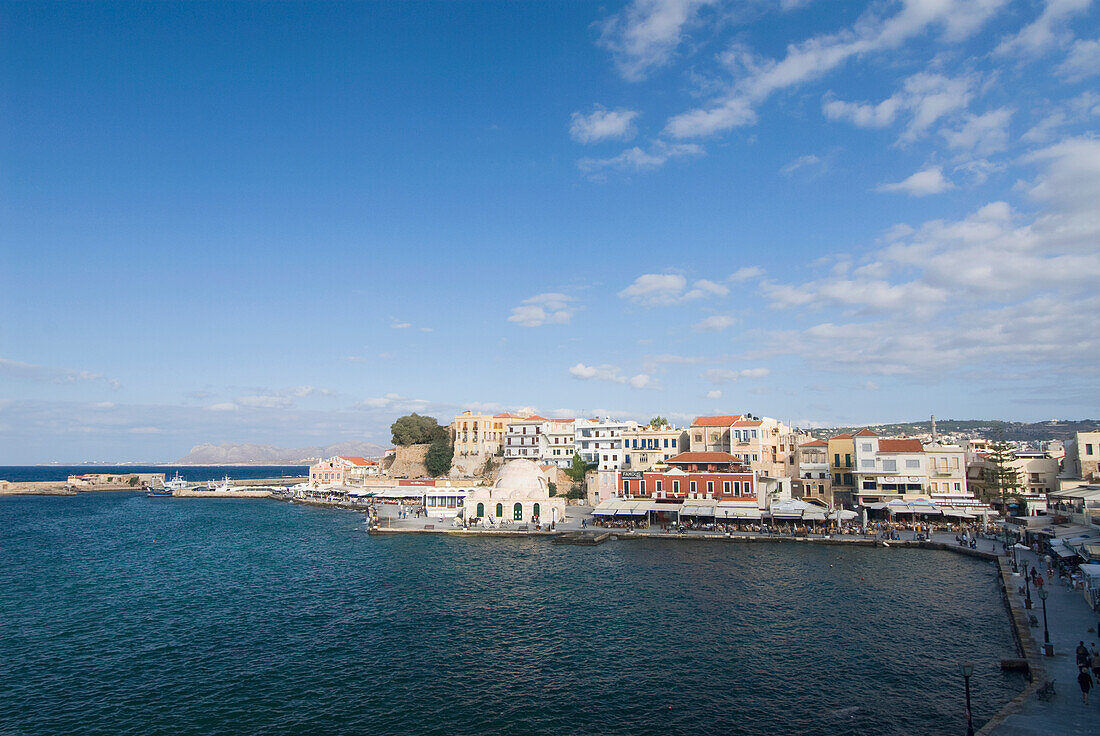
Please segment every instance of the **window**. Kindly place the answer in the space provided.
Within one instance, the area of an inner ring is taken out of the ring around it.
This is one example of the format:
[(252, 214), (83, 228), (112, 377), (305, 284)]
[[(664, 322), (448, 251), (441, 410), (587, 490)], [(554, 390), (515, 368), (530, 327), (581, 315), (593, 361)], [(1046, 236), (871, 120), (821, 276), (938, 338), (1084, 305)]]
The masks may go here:
[(872, 445), (869, 443), (861, 443), (861, 451), (864, 452), (872, 452)]
[(731, 481), (723, 481), (723, 490), (724, 494), (729, 495), (731, 492)]
[(674, 448), (676, 447), (676, 442), (677, 442), (675, 438), (672, 438), (671, 441), (671, 447)]
[(643, 479), (639, 481), (640, 491), (641, 494), (645, 494), (646, 490), (646, 484), (644, 479)]
[(630, 484), (629, 480), (624, 480), (623, 487), (623, 492), (629, 494), (630, 490)]
[(679, 493), (680, 489), (679, 482), (678, 480), (674, 480), (673, 483), (673, 492), (677, 494)]
[(897, 463), (896, 459), (883, 459), (883, 471), (896, 472), (897, 468)]
[(920, 463), (919, 459), (907, 459), (905, 462), (905, 467), (908, 469), (915, 469), (920, 467)]
[(843, 476), (844, 481), (844, 485), (849, 486), (853, 485), (852, 475), (846, 472)]
[(533, 506), (533, 517), (538, 518), (540, 515), (540, 504), (536, 502)]
[(845, 467), (850, 468), (852, 467), (852, 463), (851, 456), (850, 454), (845, 454)]
[(1087, 444), (1085, 445), (1086, 451), (1086, 455), (1093, 455), (1093, 445), (1091, 444)]
[(707, 491), (708, 495), (712, 495), (713, 494), (714, 486), (714, 482), (712, 481), (707, 481)]
[(515, 503), (513, 510), (513, 519), (520, 522), (523, 518), (522, 503)]
[(697, 482), (695, 481), (690, 481), (690, 492), (694, 495), (697, 491)]
[(861, 468), (868, 469), (874, 469), (875, 465), (875, 461), (872, 459), (865, 459), (860, 461)]
[(496, 517), (499, 519), (503, 517), (503, 506), (500, 502), (496, 506)]
[(957, 482), (955, 483), (954, 484), (954, 490), (956, 491), (960, 491), (961, 489), (961, 484)]
[(662, 492), (663, 490), (663, 481), (661, 480), (657, 480), (656, 483), (656, 491), (658, 492)]
[(839, 453), (838, 453), (834, 455), (834, 466), (836, 467), (840, 467), (841, 463), (840, 462), (840, 457)]

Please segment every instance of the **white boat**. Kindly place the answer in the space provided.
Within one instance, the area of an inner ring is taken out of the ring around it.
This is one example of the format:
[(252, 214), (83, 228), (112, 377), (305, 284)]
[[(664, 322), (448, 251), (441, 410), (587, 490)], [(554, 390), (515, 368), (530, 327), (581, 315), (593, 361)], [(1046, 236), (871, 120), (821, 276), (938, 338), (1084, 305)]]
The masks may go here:
[(163, 486), (165, 489), (173, 491), (178, 490), (183, 490), (189, 487), (189, 483), (181, 477), (178, 471), (171, 480), (164, 482)]

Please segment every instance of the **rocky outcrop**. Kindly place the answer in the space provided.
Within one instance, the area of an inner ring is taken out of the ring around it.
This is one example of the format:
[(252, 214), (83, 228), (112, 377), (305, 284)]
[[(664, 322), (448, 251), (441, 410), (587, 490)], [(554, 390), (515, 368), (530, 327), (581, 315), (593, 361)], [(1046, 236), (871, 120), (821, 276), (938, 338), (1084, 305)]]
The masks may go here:
[(386, 459), (383, 465), (383, 469), (390, 477), (415, 479), (429, 477), (425, 463), (425, 458), (431, 445), (427, 444), (397, 446), (395, 456)]

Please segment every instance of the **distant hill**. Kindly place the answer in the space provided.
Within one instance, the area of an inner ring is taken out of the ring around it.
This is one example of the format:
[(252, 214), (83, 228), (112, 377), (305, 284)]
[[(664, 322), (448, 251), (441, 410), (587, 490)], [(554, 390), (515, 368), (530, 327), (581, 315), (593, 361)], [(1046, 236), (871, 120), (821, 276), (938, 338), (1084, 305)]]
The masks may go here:
[[(1100, 431), (1100, 420), (1052, 420), (1041, 422), (1029, 423), (994, 420), (954, 420), (936, 418), (937, 433), (984, 439), (1022, 442), (1057, 439), (1062, 440), (1070, 439), (1078, 432)], [(931, 430), (931, 422), (926, 420), (919, 422), (909, 422), (813, 429), (809, 432), (816, 438), (824, 438), (841, 433), (852, 433), (867, 428), (883, 436), (928, 434)]]
[(251, 444), (247, 443), (205, 444), (196, 445), (186, 456), (178, 460), (178, 464), (204, 465), (237, 464), (249, 463), (256, 464), (296, 464), (311, 458), (324, 458), (336, 455), (371, 457), (381, 457), (387, 448), (373, 443), (357, 441), (347, 441), (323, 447), (283, 448), (271, 445)]

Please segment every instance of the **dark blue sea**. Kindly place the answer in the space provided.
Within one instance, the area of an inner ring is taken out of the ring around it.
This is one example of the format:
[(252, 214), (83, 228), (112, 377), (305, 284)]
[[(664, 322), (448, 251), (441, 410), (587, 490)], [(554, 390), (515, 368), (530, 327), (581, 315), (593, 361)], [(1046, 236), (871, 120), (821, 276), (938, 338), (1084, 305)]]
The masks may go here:
[(614, 541), (598, 547), (555, 546), (542, 539), (453, 539), (436, 536), (368, 537), (360, 514), (248, 499), (151, 499), (134, 492), (57, 497), (0, 497), (0, 734), (168, 735), (211, 734), (957, 734), (965, 732), (961, 659), (974, 662), (973, 710), (979, 726), (1023, 686), (1020, 676), (1001, 674), (998, 659), (1015, 651), (991, 564), (945, 552), (781, 544), (730, 544), (701, 541)]
[(185, 480), (198, 483), (212, 480), (221, 481), (226, 475), (235, 480), (292, 477), (306, 477), (309, 473), (309, 466), (154, 466), (128, 465), (116, 466), (96, 465), (45, 465), (41, 466), (0, 466), (0, 480), (15, 482), (49, 482), (64, 481), (71, 475), (96, 474), (108, 474), (163, 473), (170, 480), (178, 471)]

